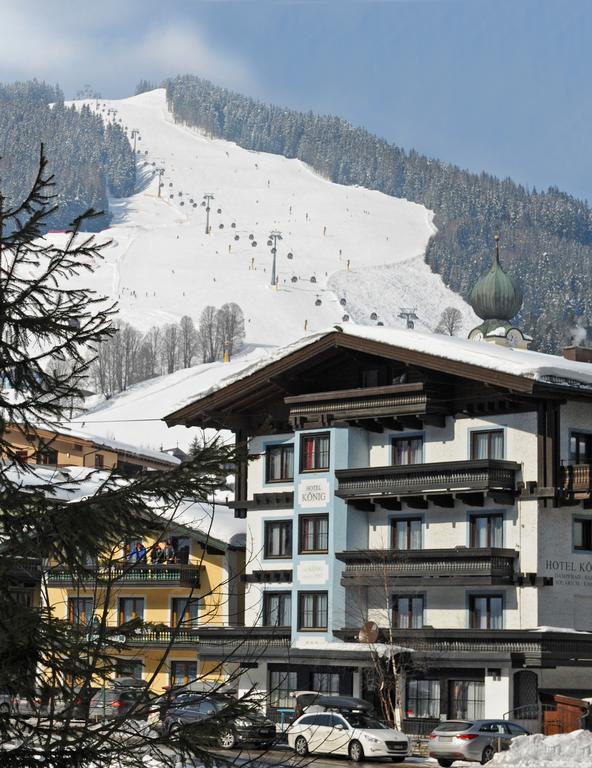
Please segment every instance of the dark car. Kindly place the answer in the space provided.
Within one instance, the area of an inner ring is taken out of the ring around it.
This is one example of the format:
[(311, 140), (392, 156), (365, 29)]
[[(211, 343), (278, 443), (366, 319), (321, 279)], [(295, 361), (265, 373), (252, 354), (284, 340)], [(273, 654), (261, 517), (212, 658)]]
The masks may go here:
[(212, 732), (212, 739), (220, 748), (229, 749), (237, 745), (248, 744), (268, 749), (276, 739), (276, 731), (275, 724), (263, 715), (250, 711), (246, 714), (236, 712), (236, 700), (223, 696), (196, 696), (188, 693), (177, 697), (169, 706), (163, 721), (163, 734), (169, 735), (185, 727), (202, 723), (204, 739), (208, 740), (208, 729)]

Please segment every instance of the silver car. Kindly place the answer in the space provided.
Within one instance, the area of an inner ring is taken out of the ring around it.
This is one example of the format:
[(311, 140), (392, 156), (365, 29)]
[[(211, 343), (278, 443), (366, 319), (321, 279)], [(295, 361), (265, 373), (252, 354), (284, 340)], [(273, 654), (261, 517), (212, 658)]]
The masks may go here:
[(429, 739), (429, 756), (436, 759), (442, 768), (450, 768), (456, 760), (477, 762), (484, 765), (490, 761), (496, 752), (508, 749), (513, 738), (530, 733), (523, 728), (512, 722), (501, 720), (465, 720), (461, 721), (445, 721), (439, 724), (431, 733)]

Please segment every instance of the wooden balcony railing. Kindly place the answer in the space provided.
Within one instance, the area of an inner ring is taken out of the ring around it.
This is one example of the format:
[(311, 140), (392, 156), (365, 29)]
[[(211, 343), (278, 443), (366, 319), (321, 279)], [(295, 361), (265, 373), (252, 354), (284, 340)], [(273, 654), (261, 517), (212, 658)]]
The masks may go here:
[(515, 462), (500, 460), (474, 460), (472, 461), (457, 461), (396, 466), (373, 467), (357, 469), (337, 470), (335, 474), (340, 484), (335, 494), (347, 500), (359, 498), (380, 501), (380, 497), (400, 497), (427, 494), (439, 494), (496, 490), (513, 494), (516, 490), (516, 475), (521, 466)]
[(362, 550), (341, 552), (336, 555), (337, 559), (347, 563), (341, 580), (342, 586), (369, 586), (386, 584), (446, 586), (454, 584), (511, 584), (516, 580), (515, 564), (519, 555), (516, 550), (496, 548), (466, 548), (461, 547), (453, 549), (390, 550)]
[(63, 567), (53, 568), (47, 571), (47, 580), (50, 585), (70, 585), (75, 581), (98, 583), (117, 583), (121, 585), (141, 585), (145, 587), (176, 586), (199, 586), (200, 570), (199, 566), (180, 564), (165, 564), (157, 565), (124, 562), (110, 565), (99, 565), (87, 568), (81, 573), (74, 574), (71, 569)]
[(592, 487), (592, 464), (574, 464), (561, 466), (559, 478), (561, 491), (565, 494), (570, 494), (586, 496), (590, 494)]

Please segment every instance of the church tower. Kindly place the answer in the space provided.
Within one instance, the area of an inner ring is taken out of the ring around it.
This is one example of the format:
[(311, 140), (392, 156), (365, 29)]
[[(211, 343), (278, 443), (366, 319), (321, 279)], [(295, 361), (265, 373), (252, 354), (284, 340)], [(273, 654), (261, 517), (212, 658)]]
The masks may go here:
[(495, 236), (496, 245), (494, 258), (490, 270), (478, 280), (471, 292), (468, 300), (477, 316), (484, 321), (469, 333), (469, 339), (476, 341), (485, 341), (499, 345), (526, 349), (532, 338), (510, 322), (521, 309), (523, 297), (522, 292), (515, 282), (502, 268), (499, 257), (499, 235)]

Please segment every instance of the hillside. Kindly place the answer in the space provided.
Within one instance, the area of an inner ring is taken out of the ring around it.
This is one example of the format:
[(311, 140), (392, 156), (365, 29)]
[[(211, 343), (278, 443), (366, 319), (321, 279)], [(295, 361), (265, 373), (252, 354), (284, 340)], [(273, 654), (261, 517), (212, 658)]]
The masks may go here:
[[(476, 322), (470, 310), (423, 261), (426, 246), (434, 231), (431, 212), (422, 206), (362, 188), (342, 186), (326, 180), (298, 160), (245, 150), (230, 142), (209, 138), (203, 132), (176, 124), (167, 109), (164, 89), (122, 100), (105, 102), (108, 116), (141, 133), (138, 145), (142, 190), (131, 197), (111, 200), (112, 224), (99, 238), (113, 240), (91, 281), (93, 288), (120, 300), (120, 316), (141, 330), (179, 320), (185, 314), (197, 320), (204, 306), (234, 301), (244, 310), (247, 343), (254, 345), (278, 345), (299, 337), (305, 329), (314, 331), (342, 321), (345, 314), (358, 323), (402, 324), (397, 316), (401, 307), (417, 307), (419, 326), (433, 330), (445, 305), (457, 306), (464, 313), (466, 330)], [(272, 256), (267, 237), (272, 229), (283, 232), (277, 255), (278, 291), (270, 286)], [(210, 218), (211, 234), (205, 234), (206, 211), (201, 204), (205, 192), (214, 194)], [(159, 199), (156, 168), (165, 167)], [(94, 102), (76, 104), (78, 109), (96, 109)]]
[(10, 204), (24, 197), (36, 173), (41, 141), (45, 146), (49, 172), (54, 174), (54, 204), (59, 207), (49, 218), (49, 228), (64, 229), (76, 217), (89, 208), (106, 213), (102, 216), (86, 222), (86, 229), (100, 229), (108, 224), (108, 194), (127, 195), (134, 191), (136, 179), (133, 152), (120, 123), (112, 123), (106, 126), (101, 118), (101, 106), (94, 115), (89, 108), (79, 110), (65, 107), (61, 90), (36, 81), (0, 86), (0, 167), (1, 191)]
[(313, 115), (265, 104), (188, 74), (167, 81), (167, 101), (178, 123), (199, 127), (210, 135), (230, 140), (248, 149), (274, 153), (303, 160), (327, 179), (349, 185), (359, 185), (422, 204), (434, 212), (437, 233), (429, 242), (425, 259), (452, 289), (466, 297), (491, 256), (494, 233), (501, 233), (503, 262), (522, 283), (525, 297), (521, 323), (533, 335), (535, 348), (554, 352), (568, 340), (575, 321), (584, 326), (592, 325), (592, 210), (583, 202), (552, 188), (544, 192), (530, 191), (508, 179), (500, 180), (484, 173), (478, 175), (397, 147), (337, 117)]

